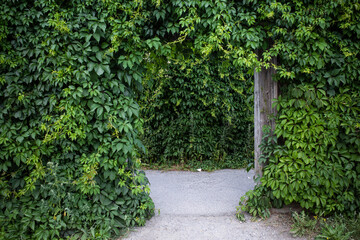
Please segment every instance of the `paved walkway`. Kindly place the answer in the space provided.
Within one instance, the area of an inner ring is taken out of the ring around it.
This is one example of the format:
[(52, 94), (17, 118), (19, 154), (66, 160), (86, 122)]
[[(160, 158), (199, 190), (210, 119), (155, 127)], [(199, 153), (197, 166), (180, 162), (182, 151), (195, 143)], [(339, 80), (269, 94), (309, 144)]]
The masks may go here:
[(254, 184), (252, 177), (254, 172), (247, 173), (245, 170), (221, 170), (213, 172), (196, 172), (174, 171), (163, 172), (159, 171), (149, 170), (146, 173), (151, 185), (151, 196), (154, 201), (156, 210), (156, 214), (151, 220), (147, 221), (146, 226), (137, 228), (131, 231), (125, 239), (132, 240), (222, 240), (258, 240), (262, 239), (266, 240), (277, 239), (293, 239), (288, 232), (288, 229), (281, 224), (273, 220), (267, 221), (251, 222), (247, 216), (248, 221), (242, 223), (236, 219), (235, 214), (240, 197), (253, 188)]

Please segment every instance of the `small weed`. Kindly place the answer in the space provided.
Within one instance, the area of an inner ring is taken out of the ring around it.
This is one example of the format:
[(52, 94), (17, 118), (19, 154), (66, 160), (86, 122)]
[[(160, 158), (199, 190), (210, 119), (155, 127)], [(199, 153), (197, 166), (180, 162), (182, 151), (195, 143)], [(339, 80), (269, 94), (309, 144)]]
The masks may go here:
[(354, 218), (351, 218), (346, 221), (346, 225), (348, 230), (352, 233), (352, 239), (360, 239), (360, 213), (356, 214), (355, 214)]
[(330, 224), (326, 223), (322, 226), (321, 230), (321, 234), (316, 237), (315, 239), (318, 240), (322, 239), (337, 240), (349, 240), (351, 236), (352, 233), (347, 231), (346, 225), (344, 223), (340, 224), (336, 223), (334, 224)]
[(336, 214), (328, 218), (319, 217), (317, 216), (311, 217), (303, 211), (299, 213), (295, 212), (292, 214), (293, 222), (292, 228), (290, 231), (293, 235), (298, 237), (307, 236), (312, 238), (310, 239), (321, 240), (325, 239), (328, 240), (355, 240), (360, 239), (360, 214), (355, 214), (350, 217), (346, 217), (342, 215), (338, 215)]
[(316, 216), (313, 219), (307, 215), (303, 210), (300, 214), (296, 212), (295, 211), (292, 215), (293, 219), (294, 222), (290, 231), (294, 236), (301, 237), (307, 235), (311, 235), (316, 231), (318, 223), (318, 220)]
[(338, 240), (336, 239), (347, 240), (351, 239), (355, 240), (360, 239), (360, 214), (355, 213), (351, 216), (344, 216), (340, 214), (336, 214), (325, 221), (321, 224), (322, 228), (321, 229), (321, 233), (315, 239), (321, 239)]
[(237, 207), (236, 215), (237, 219), (241, 221), (241, 222), (245, 222), (246, 220), (245, 216), (243, 211), (242, 211), (240, 206)]

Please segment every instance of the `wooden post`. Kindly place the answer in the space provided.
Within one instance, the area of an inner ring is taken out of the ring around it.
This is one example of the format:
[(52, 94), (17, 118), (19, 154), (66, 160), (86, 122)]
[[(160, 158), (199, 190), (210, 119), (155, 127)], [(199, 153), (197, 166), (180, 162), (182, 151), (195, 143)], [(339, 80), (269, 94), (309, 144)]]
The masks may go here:
[[(255, 71), (254, 76), (254, 155), (255, 175), (261, 177), (262, 175), (263, 164), (259, 164), (259, 159), (261, 152), (259, 146), (261, 142), (263, 134), (263, 127), (268, 124), (274, 131), (275, 125), (275, 121), (270, 119), (269, 120), (269, 116), (276, 114), (276, 109), (272, 107), (272, 100), (278, 98), (278, 87), (277, 82), (272, 80), (272, 75), (275, 74), (275, 69), (271, 67), (268, 69), (262, 68), (260, 72)], [(276, 65), (276, 57), (270, 62)]]

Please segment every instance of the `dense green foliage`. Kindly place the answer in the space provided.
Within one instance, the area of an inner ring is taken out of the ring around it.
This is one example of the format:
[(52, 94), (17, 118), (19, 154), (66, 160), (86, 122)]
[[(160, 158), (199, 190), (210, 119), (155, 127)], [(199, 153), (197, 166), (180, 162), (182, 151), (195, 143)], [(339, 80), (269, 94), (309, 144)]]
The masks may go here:
[(275, 131), (276, 136), (282, 139), (283, 144), (275, 147), (273, 153), (269, 160), (269, 165), (264, 171), (263, 185), (270, 187), (275, 197), (283, 200), (286, 204), (294, 201), (300, 203), (302, 207), (313, 210), (317, 214), (322, 211), (326, 213), (345, 210), (353, 212), (360, 208), (360, 186), (359, 182), (360, 172), (359, 156), (360, 152), (359, 124), (360, 108), (360, 96), (359, 91), (353, 92), (345, 88), (341, 88), (339, 93), (329, 97), (320, 84), (316, 87), (302, 84), (297, 86), (293, 86), (289, 93), (285, 94), (288, 98), (280, 98), (278, 102), (280, 111)]
[[(149, 197), (146, 177), (139, 170), (138, 149), (145, 149), (138, 137), (142, 132), (142, 121), (137, 100), (141, 102), (147, 130), (144, 139), (149, 148), (149, 160), (161, 155), (166, 159), (185, 158), (224, 160), (228, 154), (233, 159), (250, 156), (248, 150), (240, 149), (249, 137), (249, 102), (244, 95), (250, 85), (247, 75), (260, 66), (270, 67), (269, 60), (276, 56), (278, 60), (276, 79), (280, 82), (282, 96), (277, 103), (279, 113), (276, 122), (275, 136), (268, 134), (263, 143), (265, 167), (261, 184), (249, 193), (243, 209), (262, 216), (268, 214), (267, 208), (295, 201), (313, 212), (359, 211), (360, 140), (359, 97), (360, 4), (358, 0), (319, 1), (251, 0), (237, 1), (215, 0), (134, 1), (104, 0), (45, 1), (7, 0), (0, 5), (0, 201), (1, 239), (52, 239), (74, 235), (91, 238), (105, 239), (127, 227), (143, 223), (152, 211), (153, 205)], [(255, 54), (255, 50), (263, 50), (260, 58)]]
[(162, 1), (153, 12), (149, 27), (145, 29), (145, 34), (154, 39), (148, 43), (153, 49), (149, 56), (149, 70), (144, 86), (144, 93), (140, 98), (145, 125), (145, 132), (143, 139), (148, 151), (146, 155), (142, 156), (142, 160), (150, 163), (183, 163), (206, 168), (231, 167), (243, 167), (252, 157), (252, 104), (251, 100), (252, 84), (251, 74), (247, 74), (249, 66), (256, 62), (256, 55), (247, 50), (259, 47), (261, 34), (247, 28), (254, 22), (251, 14), (245, 14), (243, 8), (250, 8), (251, 3), (244, 4), (230, 1)]
[[(275, 138), (263, 146), (267, 150), (262, 158), (267, 162), (261, 186), (252, 193), (269, 199), (263, 203), (278, 206), (284, 203), (299, 202), (303, 207), (315, 212), (353, 211), (359, 209), (359, 163), (360, 159), (359, 108), (359, 71), (360, 67), (359, 54), (360, 46), (358, 42), (360, 35), (360, 1), (269, 1), (195, 1), (171, 1), (159, 6), (155, 14), (153, 33), (157, 32), (159, 39), (159, 49), (169, 49), (168, 54), (163, 54), (154, 64), (163, 63), (150, 74), (166, 79), (172, 79), (171, 84), (164, 80), (155, 87), (170, 86), (164, 102), (178, 110), (179, 97), (171, 95), (170, 85), (174, 90), (174, 95), (187, 88), (184, 83), (179, 87), (184, 74), (194, 74), (203, 69), (197, 65), (207, 63), (209, 70), (213, 67), (211, 59), (216, 55), (220, 79), (225, 73), (241, 80), (232, 71), (232, 67), (237, 68), (241, 77), (249, 68), (270, 67), (269, 59), (276, 57), (278, 64), (274, 67), (277, 71), (275, 78), (279, 83), (281, 95), (277, 104), (279, 114), (276, 120)], [(165, 132), (172, 143), (179, 139), (176, 129), (171, 126), (172, 131)], [(162, 120), (165, 106), (161, 105), (159, 117)], [(178, 149), (172, 149), (171, 154), (183, 153)], [(262, 50), (259, 61), (255, 50)], [(174, 122), (166, 120), (167, 128)], [(162, 123), (154, 120), (151, 126)], [(264, 209), (256, 212), (268, 212)], [(178, 120), (185, 122), (184, 117)], [(191, 120), (186, 123), (191, 126)]]
[[(165, 78), (155, 87), (154, 96), (155, 106), (161, 106), (152, 111), (160, 109), (159, 120), (164, 118), (163, 111), (169, 105), (174, 111), (181, 109), (178, 94), (188, 87), (181, 83), (184, 74), (191, 74), (196, 77), (203, 67), (197, 65), (206, 63), (210, 70), (215, 62), (221, 79), (225, 73), (237, 79), (242, 79), (232, 72), (233, 67), (237, 68), (241, 77), (249, 68), (270, 67), (269, 59), (276, 57), (278, 64), (274, 67), (278, 73), (273, 77), (279, 82), (281, 95), (277, 104), (279, 113), (276, 120), (275, 136), (265, 140), (263, 147), (266, 150), (262, 158), (266, 163), (262, 184), (249, 194), (253, 205), (250, 209), (255, 209), (257, 205), (255, 196), (262, 196), (261, 207), (253, 212), (266, 214), (268, 206), (281, 206), (295, 201), (305, 208), (317, 213), (322, 212), (346, 211), (351, 212), (359, 209), (359, 168), (360, 154), (359, 113), (360, 67), (359, 54), (360, 46), (358, 42), (360, 35), (360, 1), (297, 1), (252, 0), (238, 1), (170, 1), (158, 6), (154, 14), (153, 34), (157, 33), (159, 44), (154, 47), (160, 50), (161, 56), (154, 65), (159, 64), (152, 73), (154, 79)], [(164, 122), (172, 131), (165, 132), (173, 144), (178, 138), (178, 131), (171, 125), (174, 121), (170, 118)], [(165, 87), (169, 85), (166, 95), (156, 95)], [(182, 154), (181, 150), (174, 148), (170, 154)], [(262, 52), (259, 61), (255, 53), (258, 49)], [(164, 96), (166, 106), (157, 103)], [(151, 126), (157, 127), (160, 123), (154, 119)], [(210, 60), (215, 56), (220, 60), (214, 61)], [(195, 95), (202, 94), (198, 89)], [(183, 117), (177, 121), (185, 122)], [(149, 118), (158, 116), (154, 114)]]
[(244, 89), (251, 89), (251, 81), (239, 80), (234, 68), (228, 68), (229, 75), (221, 78), (217, 66), (218, 59), (212, 57), (210, 62), (193, 66), (170, 64), (165, 76), (161, 79), (150, 80), (144, 83), (145, 93), (142, 98), (143, 116), (145, 120), (145, 126), (144, 143), (148, 151), (142, 160), (151, 163), (155, 162), (164, 164), (185, 163), (195, 167), (229, 168), (244, 167), (252, 157), (253, 139), (252, 124), (251, 95), (245, 93)]
[(142, 122), (139, 118), (139, 106), (134, 100), (134, 94), (141, 81), (140, 76), (144, 69), (139, 56), (147, 45), (138, 39), (134, 22), (140, 26), (142, 19), (133, 19), (133, 9), (137, 7), (133, 2), (113, 4), (106, 1), (9, 1), (0, 3), (0, 90), (0, 203), (1, 239), (56, 239), (70, 236), (97, 239), (107, 239), (130, 226), (144, 224), (146, 218), (152, 214), (153, 208), (145, 175), (138, 170), (139, 162), (135, 160), (138, 148), (142, 146), (137, 136), (142, 129)]
[[(254, 192), (249, 193), (249, 199), (241, 204), (244, 210), (250, 211), (255, 215), (265, 217), (266, 209), (271, 206), (298, 202), (302, 207), (316, 213), (325, 213), (342, 212), (353, 213), (360, 209), (360, 133), (360, 65), (359, 56), (360, 46), (358, 40), (360, 36), (360, 5), (358, 1), (288, 1), (283, 3), (276, 1), (261, 4), (260, 17), (265, 13), (274, 21), (267, 33), (275, 44), (264, 53), (264, 59), (277, 55), (280, 64), (276, 68), (288, 70), (285, 72), (278, 72), (277, 78), (281, 85), (281, 96), (276, 103), (279, 113), (276, 120), (275, 136), (271, 139), (264, 139), (264, 157), (267, 165), (260, 180), (262, 185), (257, 187)], [(267, 204), (262, 204), (257, 196), (261, 196)]]

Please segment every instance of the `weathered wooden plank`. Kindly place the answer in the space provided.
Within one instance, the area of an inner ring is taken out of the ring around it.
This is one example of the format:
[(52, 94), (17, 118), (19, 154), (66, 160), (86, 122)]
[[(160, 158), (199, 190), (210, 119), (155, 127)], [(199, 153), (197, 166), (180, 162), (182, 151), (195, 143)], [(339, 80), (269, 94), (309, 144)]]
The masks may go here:
[[(277, 82), (273, 81), (272, 76), (275, 72), (275, 68), (270, 68), (268, 69), (262, 68), (260, 72), (255, 71), (254, 76), (254, 156), (255, 174), (261, 176), (264, 165), (259, 163), (259, 158), (261, 154), (259, 146), (263, 135), (263, 127), (268, 124), (273, 130), (275, 126), (275, 121), (269, 118), (271, 115), (276, 114), (276, 109), (272, 107), (272, 100), (278, 98), (278, 86)], [(271, 62), (276, 65), (276, 60), (274, 57)]]

